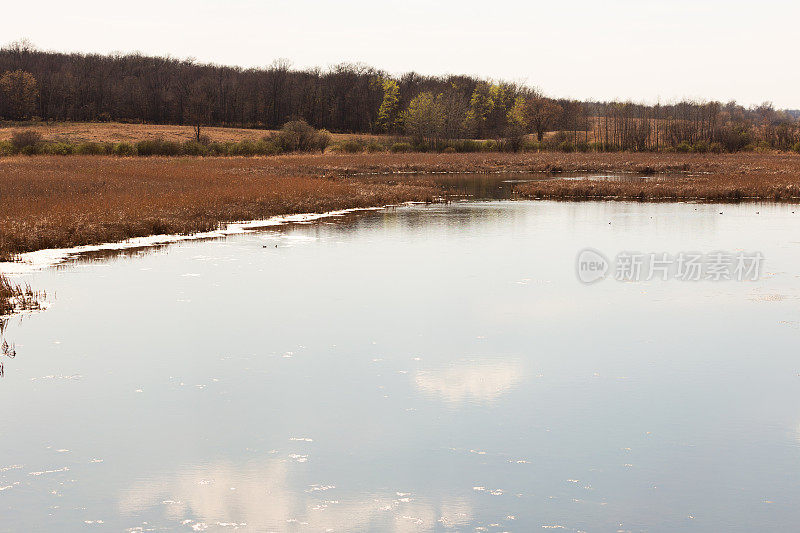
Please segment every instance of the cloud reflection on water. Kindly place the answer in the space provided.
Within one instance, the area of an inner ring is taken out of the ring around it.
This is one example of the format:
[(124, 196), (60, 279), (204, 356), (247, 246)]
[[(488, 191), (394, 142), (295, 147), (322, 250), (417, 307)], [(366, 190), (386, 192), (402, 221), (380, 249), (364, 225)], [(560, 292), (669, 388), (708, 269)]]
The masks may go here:
[(291, 530), (314, 531), (341, 531), (378, 529), (398, 532), (431, 530), (436, 528), (463, 526), (473, 519), (471, 505), (466, 499), (456, 498), (435, 502), (421, 498), (412, 493), (395, 493), (348, 495), (342, 493), (343, 489), (332, 485), (313, 485), (303, 488), (292, 485), (292, 462), (276, 459), (241, 466), (223, 462), (200, 468), (188, 469), (170, 476), (138, 483), (122, 494), (119, 510), (127, 516), (136, 515), (151, 524), (160, 522), (162, 517), (197, 531), (211, 531), (231, 528), (249, 531), (280, 531)]
[(494, 401), (511, 390), (523, 380), (524, 370), (520, 362), (508, 359), (481, 358), (459, 361), (438, 369), (419, 371), (415, 378), (416, 387), (422, 392), (429, 395), (436, 396), (447, 403), (460, 405), (466, 402), (485, 403)]

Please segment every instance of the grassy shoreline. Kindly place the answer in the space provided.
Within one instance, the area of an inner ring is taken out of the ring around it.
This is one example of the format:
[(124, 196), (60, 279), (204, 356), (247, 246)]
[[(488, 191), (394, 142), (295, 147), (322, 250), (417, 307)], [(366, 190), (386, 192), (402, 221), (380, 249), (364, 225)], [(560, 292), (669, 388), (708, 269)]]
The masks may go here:
[[(740, 202), (745, 201), (773, 201), (800, 202), (800, 156), (792, 154), (654, 154), (650, 153), (574, 154), (547, 153), (533, 154), (472, 153), (464, 154), (383, 154), (309, 154), (268, 157), (190, 158), (137, 158), (62, 156), (18, 156), (0, 159), (0, 260), (11, 260), (17, 254), (43, 249), (98, 244), (160, 234), (188, 234), (214, 230), (229, 222), (270, 218), (274, 216), (396, 204), (410, 201), (431, 202), (440, 200), (445, 193), (435, 174), (527, 172), (553, 175), (551, 179), (533, 181), (516, 186), (521, 197), (572, 201), (595, 200)], [(560, 172), (615, 172), (655, 176), (667, 174), (679, 176), (661, 180), (612, 181), (559, 179)], [(11, 313), (32, 294), (29, 288), (15, 286), (0, 275), (0, 315)]]
[[(554, 178), (521, 184), (517, 190), (523, 197), (571, 200), (706, 201), (721, 202), (756, 201), (800, 201), (800, 156), (793, 154), (732, 154), (728, 155), (627, 153), (604, 154), (560, 153), (519, 154), (485, 153), (449, 154), (381, 154), (309, 154), (254, 158), (134, 158), (62, 156), (11, 157), (0, 160), (0, 259), (10, 260), (15, 254), (49, 248), (61, 248), (115, 241), (158, 234), (183, 234), (214, 230), (227, 222), (261, 219), (273, 216), (395, 204), (410, 201), (436, 201), (443, 193), (442, 187), (423, 174), (476, 172), (481, 173), (518, 172), (553, 173)], [(679, 174), (676, 179), (627, 182), (558, 180), (559, 172), (626, 172), (646, 175)]]

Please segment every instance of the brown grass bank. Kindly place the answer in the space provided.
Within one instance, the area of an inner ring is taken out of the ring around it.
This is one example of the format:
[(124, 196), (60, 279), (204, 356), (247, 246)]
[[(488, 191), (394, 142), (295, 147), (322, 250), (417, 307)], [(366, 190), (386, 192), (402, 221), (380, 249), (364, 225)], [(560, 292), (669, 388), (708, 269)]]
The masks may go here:
[(614, 154), (610, 160), (617, 160), (620, 156), (631, 159), (629, 165), (611, 165), (610, 170), (624, 170), (658, 178), (658, 174), (666, 173), (674, 175), (669, 178), (620, 181), (604, 180), (577, 180), (556, 179), (531, 182), (518, 187), (517, 192), (524, 197), (536, 199), (583, 200), (684, 201), (717, 202), (723, 203), (749, 201), (800, 202), (800, 157), (794, 154), (761, 154), (740, 153), (725, 155), (629, 154)]
[(289, 156), (267, 159), (211, 158), (23, 157), (0, 160), (0, 255), (7, 259), (14, 254), (46, 248), (66, 247), (121, 240), (132, 237), (168, 233), (189, 233), (214, 229), (224, 222), (264, 218), (275, 215), (306, 212), (321, 212), (339, 209), (433, 200), (437, 191), (431, 186), (419, 180), (405, 182), (374, 180), (352, 180), (331, 175), (323, 176), (304, 165), (302, 159)]
[(210, 230), (225, 222), (263, 218), (275, 215), (434, 200), (442, 192), (432, 181), (402, 173), (459, 172), (588, 172), (679, 173), (681, 177), (669, 180), (644, 180), (635, 183), (544, 180), (523, 185), (518, 190), (530, 198), (672, 200), (737, 201), (752, 200), (800, 201), (800, 156), (793, 154), (742, 154), (720, 155), (628, 153), (605, 154), (561, 153), (520, 154), (486, 153), (450, 154), (325, 154), (246, 158), (120, 158), (100, 156), (16, 156), (0, 160), (0, 258), (38, 249), (93, 244), (161, 233), (187, 233)]

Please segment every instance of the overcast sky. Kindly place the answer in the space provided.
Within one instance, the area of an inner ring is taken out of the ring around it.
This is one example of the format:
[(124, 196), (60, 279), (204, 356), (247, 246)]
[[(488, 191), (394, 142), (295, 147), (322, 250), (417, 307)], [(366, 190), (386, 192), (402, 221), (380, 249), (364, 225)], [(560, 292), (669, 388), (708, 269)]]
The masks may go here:
[(36, 3), (10, 2), (4, 5), (0, 26), (0, 40), (3, 44), (26, 37), (41, 49), (108, 53), (135, 51), (245, 67), (269, 65), (276, 58), (288, 58), (294, 67), (328, 66), (342, 62), (363, 62), (394, 74), (412, 70), (426, 74), (462, 73), (527, 83), (553, 96), (587, 99), (628, 99), (651, 102), (685, 98), (735, 100), (747, 105), (769, 100), (783, 108), (800, 108), (800, 37), (800, 1), (683, 0), (461, 1), (407, 0), (400, 2), (295, 0), (291, 2), (240, 0), (214, 1), (186, 0), (86, 1), (40, 0)]

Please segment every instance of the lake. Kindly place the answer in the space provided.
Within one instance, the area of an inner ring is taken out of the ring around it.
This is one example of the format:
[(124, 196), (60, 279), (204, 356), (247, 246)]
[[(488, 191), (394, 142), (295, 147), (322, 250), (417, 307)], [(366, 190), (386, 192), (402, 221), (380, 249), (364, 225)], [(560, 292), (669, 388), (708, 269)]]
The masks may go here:
[[(5, 376), (0, 381), (0, 531), (229, 531), (415, 531), (438, 530), (519, 531), (759, 531), (793, 529), (800, 521), (800, 275), (800, 217), (790, 205), (724, 205), (490, 200), (406, 206), (110, 256), (90, 256), (17, 278), (49, 293), (50, 309), (9, 320), (3, 337), (16, 345), (17, 358), (4, 360)], [(576, 276), (576, 256), (588, 246), (609, 258), (626, 251), (665, 253), (759, 252), (765, 260), (758, 280), (603, 279), (588, 285)]]

